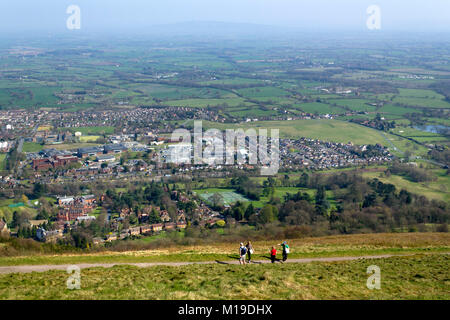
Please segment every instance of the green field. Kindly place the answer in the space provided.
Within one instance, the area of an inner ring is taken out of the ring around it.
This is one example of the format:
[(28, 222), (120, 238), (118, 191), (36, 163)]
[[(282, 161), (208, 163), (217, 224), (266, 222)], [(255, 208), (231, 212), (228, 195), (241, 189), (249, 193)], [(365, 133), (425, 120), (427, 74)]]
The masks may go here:
[(450, 176), (446, 175), (444, 170), (437, 170), (437, 180), (429, 182), (413, 182), (409, 180), (405, 177), (396, 175), (391, 175), (387, 177), (383, 174), (379, 172), (363, 172), (363, 177), (368, 178), (376, 178), (385, 183), (390, 183), (395, 185), (399, 189), (405, 189), (409, 191), (418, 195), (422, 195), (430, 199), (434, 199), (443, 201), (450, 202)]
[(108, 126), (95, 126), (91, 127), (84, 127), (64, 128), (65, 129), (70, 131), (73, 133), (77, 132), (81, 132), (83, 136), (84, 135), (90, 135), (109, 134), (113, 134), (114, 132), (114, 127)]
[(296, 105), (296, 106), (304, 112), (314, 114), (327, 114), (344, 113), (344, 110), (341, 108), (334, 107), (328, 104), (315, 102), (311, 102), (313, 103), (307, 103)]
[(93, 142), (98, 141), (96, 140), (100, 138), (100, 136), (90, 135), (86, 136), (82, 136), (79, 138), (80, 142)]
[[(338, 120), (297, 120), (293, 121), (263, 121), (240, 124), (226, 124), (203, 121), (203, 128), (216, 128), (220, 130), (243, 128), (241, 129), (255, 128), (280, 129), (280, 137), (285, 138), (295, 138), (304, 137), (329, 141), (345, 143), (351, 142), (355, 144), (374, 144), (378, 143), (388, 147), (392, 147), (377, 130), (351, 123)], [(394, 140), (399, 138), (385, 134)], [(270, 136), (270, 129), (268, 133)]]
[(5, 170), (5, 166), (6, 164), (5, 162), (7, 154), (5, 153), (0, 153), (0, 170)]
[(23, 147), (23, 152), (38, 152), (42, 150), (43, 148), (44, 147), (40, 144), (33, 142), (24, 142)]
[(345, 107), (353, 111), (363, 111), (372, 112), (376, 110), (376, 108), (375, 107), (368, 104), (369, 103), (374, 102), (363, 99), (331, 99), (327, 101), (330, 102), (328, 103), (339, 105), (337, 106)]
[[(85, 299), (141, 299), (145, 300), (164, 299), (187, 299), (192, 300), (215, 299), (243, 299), (247, 300), (274, 299), (286, 300), (321, 299), (435, 299), (449, 300), (450, 296), (447, 276), (450, 265), (450, 258), (444, 254), (423, 256), (403, 257), (345, 262), (298, 264), (271, 264), (242, 266), (236, 265), (194, 265), (178, 267), (160, 266), (148, 268), (142, 268), (130, 266), (118, 266), (111, 268), (93, 268), (82, 270), (80, 290), (68, 290), (66, 283), (68, 276), (65, 271), (52, 271), (41, 273), (0, 275), (0, 299), (45, 299), (56, 300)], [(381, 290), (369, 290), (366, 284), (368, 277), (366, 270), (370, 265), (377, 265), (381, 271)]]

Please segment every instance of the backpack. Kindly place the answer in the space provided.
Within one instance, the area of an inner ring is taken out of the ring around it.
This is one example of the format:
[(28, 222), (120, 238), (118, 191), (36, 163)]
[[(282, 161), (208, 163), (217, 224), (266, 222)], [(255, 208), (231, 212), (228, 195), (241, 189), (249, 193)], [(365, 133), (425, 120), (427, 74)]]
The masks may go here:
[(245, 255), (247, 252), (247, 248), (245, 247), (241, 247), (240, 249), (241, 255)]
[(288, 245), (286, 243), (285, 247), (285, 251), (287, 254), (290, 253), (290, 249)]

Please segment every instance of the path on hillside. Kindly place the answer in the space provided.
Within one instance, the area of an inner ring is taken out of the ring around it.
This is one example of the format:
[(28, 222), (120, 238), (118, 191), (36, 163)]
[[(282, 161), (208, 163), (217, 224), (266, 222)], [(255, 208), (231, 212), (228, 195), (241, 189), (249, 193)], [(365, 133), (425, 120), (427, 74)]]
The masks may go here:
[[(67, 270), (68, 266), (76, 265), (81, 269), (97, 267), (102, 267), (109, 268), (114, 266), (127, 265), (135, 266), (145, 268), (155, 266), (181, 266), (197, 264), (231, 264), (235, 265), (239, 264), (239, 260), (221, 261), (218, 260), (214, 261), (192, 262), (162, 262), (140, 263), (90, 263), (72, 264), (50, 265), (31, 265), (9, 266), (0, 266), (0, 274), (19, 273), (42, 272), (53, 270)], [(378, 259), (394, 257), (411, 256), (415, 254), (386, 254), (384, 255), (377, 255), (336, 257), (312, 258), (288, 259), (285, 263), (299, 263), (322, 262), (327, 262), (348, 261), (364, 259)], [(272, 263), (269, 259), (265, 260), (255, 260), (250, 264), (261, 264)], [(279, 260), (275, 263), (284, 263)], [(450, 253), (443, 253), (446, 254), (450, 254)]]

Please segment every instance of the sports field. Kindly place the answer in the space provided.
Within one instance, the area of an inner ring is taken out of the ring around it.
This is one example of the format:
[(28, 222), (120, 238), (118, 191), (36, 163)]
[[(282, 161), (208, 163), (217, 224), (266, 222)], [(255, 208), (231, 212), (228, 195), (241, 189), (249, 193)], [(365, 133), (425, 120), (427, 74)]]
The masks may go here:
[(196, 192), (203, 200), (207, 201), (211, 201), (210, 198), (215, 194), (219, 194), (222, 196), (224, 205), (230, 205), (235, 203), (238, 201), (245, 202), (243, 201), (248, 201), (248, 199), (230, 189), (210, 188), (209, 189), (197, 190), (193, 191)]

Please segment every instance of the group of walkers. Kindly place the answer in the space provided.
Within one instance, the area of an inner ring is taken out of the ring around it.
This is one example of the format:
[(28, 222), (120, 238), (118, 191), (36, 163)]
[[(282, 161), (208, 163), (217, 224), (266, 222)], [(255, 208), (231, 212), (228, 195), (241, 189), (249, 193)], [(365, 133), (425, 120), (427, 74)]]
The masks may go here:
[[(245, 246), (244, 243), (240, 243), (239, 253), (240, 257), (239, 263), (242, 264), (251, 263), (252, 256), (254, 252), (254, 248), (249, 240)], [(289, 246), (286, 241), (285, 241), (277, 245), (282, 247), (282, 262), (286, 261), (290, 252), (290, 250)], [(277, 260), (276, 255), (277, 257), (277, 251), (276, 249), (273, 245), (270, 251), (271, 262), (273, 263)], [(246, 257), (248, 257), (247, 263), (246, 261)]]

